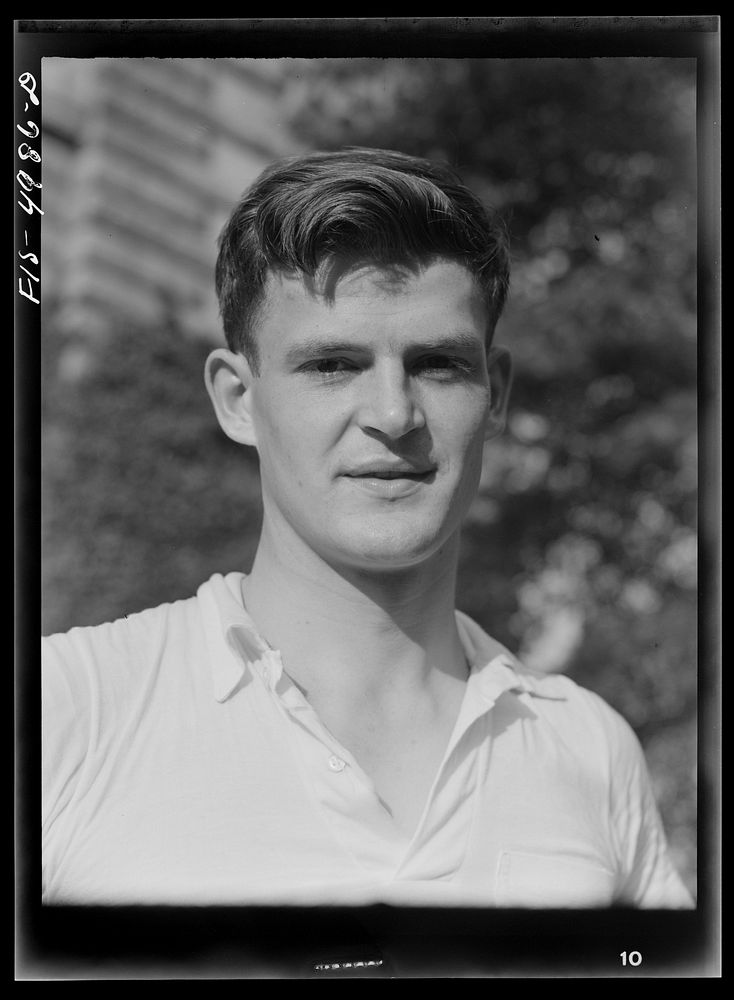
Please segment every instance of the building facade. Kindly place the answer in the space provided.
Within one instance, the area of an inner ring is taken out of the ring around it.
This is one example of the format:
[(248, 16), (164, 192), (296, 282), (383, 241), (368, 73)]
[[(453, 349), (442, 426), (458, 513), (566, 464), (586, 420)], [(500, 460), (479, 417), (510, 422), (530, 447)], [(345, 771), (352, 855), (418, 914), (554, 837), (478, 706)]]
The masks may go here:
[(88, 59), (44, 58), (42, 70), (43, 118), (43, 174), (42, 269), (45, 313), (67, 328), (81, 332), (115, 328), (126, 321), (149, 325), (174, 322), (187, 333), (216, 338), (220, 329), (213, 287), (217, 235), (239, 195), (270, 160), (298, 149), (284, 119), (292, 60), (115, 58)]

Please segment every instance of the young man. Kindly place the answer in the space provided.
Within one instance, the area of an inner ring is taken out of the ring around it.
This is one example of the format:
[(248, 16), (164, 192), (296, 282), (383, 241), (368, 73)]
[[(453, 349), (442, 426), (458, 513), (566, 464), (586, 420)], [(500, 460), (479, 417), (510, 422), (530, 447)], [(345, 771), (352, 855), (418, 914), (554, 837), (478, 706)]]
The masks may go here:
[(564, 677), (532, 674), (454, 606), (460, 526), (478, 486), (485, 441), (503, 428), (510, 378), (509, 354), (492, 343), (508, 286), (508, 249), (502, 226), (450, 172), (427, 162), (386, 151), (349, 150), (285, 160), (266, 171), (239, 203), (221, 237), (217, 284), (228, 347), (211, 352), (205, 381), (224, 433), (259, 454), (264, 512), (260, 544), (250, 573), (212, 577), (193, 598), (45, 640), (44, 899), (49, 903), (391, 903), (537, 907), (686, 907), (691, 901), (672, 868), (639, 745), (628, 726), (601, 700)]

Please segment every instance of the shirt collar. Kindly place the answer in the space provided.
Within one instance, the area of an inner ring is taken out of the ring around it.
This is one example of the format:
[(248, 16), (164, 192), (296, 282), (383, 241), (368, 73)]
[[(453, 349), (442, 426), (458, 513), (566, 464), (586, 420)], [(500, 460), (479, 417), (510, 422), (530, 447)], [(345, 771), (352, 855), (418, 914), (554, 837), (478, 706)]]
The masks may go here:
[(519, 662), (504, 646), (490, 636), (475, 622), (462, 612), (456, 612), (456, 617), (459, 635), (470, 665), (470, 682), (477, 694), (479, 699), (487, 707), (492, 706), (504, 692), (518, 693), (531, 693), (531, 687), (526, 674)]
[[(216, 574), (198, 588), (197, 593), (211, 666), (214, 696), (218, 702), (225, 702), (237, 688), (249, 680), (254, 670), (279, 669), (280, 658), (258, 633), (254, 623), (244, 607), (241, 588), (245, 575), (237, 571), (226, 575)], [(519, 663), (511, 653), (464, 613), (456, 612), (459, 633), (471, 670), (470, 681), (486, 706), (493, 704), (503, 692), (531, 693), (531, 687)]]
[(266, 642), (260, 637), (254, 624), (243, 605), (241, 585), (245, 577), (242, 573), (233, 572), (226, 575), (215, 574), (197, 590), (211, 667), (214, 695), (218, 702), (225, 702), (237, 687), (249, 680), (252, 670), (273, 654)]

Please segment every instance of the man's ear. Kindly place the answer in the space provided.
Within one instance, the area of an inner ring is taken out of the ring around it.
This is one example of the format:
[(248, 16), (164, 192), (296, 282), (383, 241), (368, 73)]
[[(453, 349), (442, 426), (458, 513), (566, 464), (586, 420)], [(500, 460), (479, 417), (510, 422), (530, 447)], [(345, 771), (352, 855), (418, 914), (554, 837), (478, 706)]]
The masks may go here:
[(505, 427), (513, 373), (511, 355), (505, 347), (491, 347), (487, 356), (488, 369), (490, 382), (490, 402), (485, 429), (485, 438), (488, 440), (502, 433)]
[(228, 437), (239, 443), (256, 447), (257, 439), (252, 414), (252, 399), (250, 390), (253, 379), (252, 371), (248, 362), (243, 356), (223, 348), (215, 349), (208, 357), (205, 366), (205, 383), (219, 423)]

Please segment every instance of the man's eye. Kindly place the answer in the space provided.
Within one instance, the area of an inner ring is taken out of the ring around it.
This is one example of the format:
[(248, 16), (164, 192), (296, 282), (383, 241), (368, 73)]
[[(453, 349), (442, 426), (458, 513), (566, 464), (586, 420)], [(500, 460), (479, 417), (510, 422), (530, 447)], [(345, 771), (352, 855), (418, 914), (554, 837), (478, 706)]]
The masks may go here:
[(315, 363), (315, 370), (323, 374), (331, 374), (346, 370), (348, 366), (346, 362), (342, 359), (336, 358), (325, 358)]
[(343, 358), (334, 357), (332, 358), (324, 358), (309, 362), (302, 367), (302, 371), (326, 378), (337, 376), (355, 371), (357, 366), (352, 362)]

